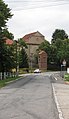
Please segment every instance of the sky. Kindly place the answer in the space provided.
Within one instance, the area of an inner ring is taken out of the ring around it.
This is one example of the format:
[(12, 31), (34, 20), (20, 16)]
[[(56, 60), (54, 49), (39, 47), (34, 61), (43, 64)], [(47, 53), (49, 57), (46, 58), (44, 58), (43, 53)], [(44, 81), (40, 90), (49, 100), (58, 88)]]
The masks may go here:
[(13, 33), (15, 41), (16, 39), (17, 41), (17, 39), (22, 37), (27, 34), (38, 31), (43, 35), (44, 35), (46, 40), (50, 42), (51, 42), (52, 36), (53, 32), (54, 34), (55, 29), (64, 29), (68, 36), (69, 34), (69, 0), (4, 0), (5, 3), (9, 5), (7, 6), (11, 9), (11, 13), (14, 14), (12, 18), (8, 20), (7, 26), (10, 32)]

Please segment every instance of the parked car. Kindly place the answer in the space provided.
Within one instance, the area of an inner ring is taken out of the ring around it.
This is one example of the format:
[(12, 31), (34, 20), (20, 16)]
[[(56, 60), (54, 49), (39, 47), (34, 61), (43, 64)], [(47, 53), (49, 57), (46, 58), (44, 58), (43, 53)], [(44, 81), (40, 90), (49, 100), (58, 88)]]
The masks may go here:
[(42, 72), (38, 69), (34, 70), (34, 73), (40, 73)]

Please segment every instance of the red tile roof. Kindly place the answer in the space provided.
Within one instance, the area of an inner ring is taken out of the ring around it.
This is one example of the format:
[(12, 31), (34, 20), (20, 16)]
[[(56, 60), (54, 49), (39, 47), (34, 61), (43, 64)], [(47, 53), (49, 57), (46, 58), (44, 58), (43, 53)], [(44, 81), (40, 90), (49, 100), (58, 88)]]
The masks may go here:
[(7, 39), (6, 42), (6, 44), (11, 45), (12, 45), (14, 41), (9, 39)]
[(22, 39), (26, 42), (28, 42), (30, 37), (36, 34), (38, 32), (32, 32), (34, 33), (26, 34)]

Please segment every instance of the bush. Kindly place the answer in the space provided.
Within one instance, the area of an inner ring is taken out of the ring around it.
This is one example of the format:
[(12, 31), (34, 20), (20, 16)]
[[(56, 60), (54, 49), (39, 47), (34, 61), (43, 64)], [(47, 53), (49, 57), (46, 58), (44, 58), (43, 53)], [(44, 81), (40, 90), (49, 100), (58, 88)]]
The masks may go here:
[(69, 74), (65, 74), (64, 78), (65, 78), (66, 81), (69, 81)]

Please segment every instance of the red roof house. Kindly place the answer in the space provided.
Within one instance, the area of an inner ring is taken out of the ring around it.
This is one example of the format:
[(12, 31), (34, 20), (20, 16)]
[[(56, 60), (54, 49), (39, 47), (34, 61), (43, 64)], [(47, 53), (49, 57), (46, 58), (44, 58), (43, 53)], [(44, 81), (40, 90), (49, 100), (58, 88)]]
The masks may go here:
[(6, 44), (11, 45), (12, 45), (14, 41), (9, 39), (6, 39)]

